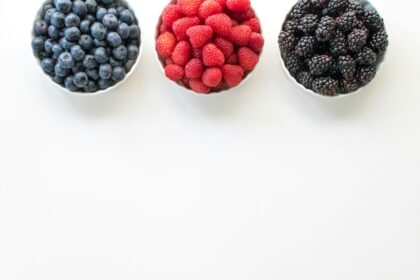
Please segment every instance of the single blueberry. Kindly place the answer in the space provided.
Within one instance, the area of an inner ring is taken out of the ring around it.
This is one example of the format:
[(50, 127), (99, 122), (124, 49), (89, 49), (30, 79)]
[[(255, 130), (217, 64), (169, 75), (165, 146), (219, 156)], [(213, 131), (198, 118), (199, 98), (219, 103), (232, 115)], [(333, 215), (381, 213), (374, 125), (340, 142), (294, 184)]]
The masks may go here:
[(106, 9), (102, 7), (100, 7), (99, 9), (98, 7), (96, 14), (96, 18), (98, 21), (102, 21), (103, 17), (107, 14), (107, 9)]
[(140, 37), (141, 32), (140, 31), (139, 27), (136, 25), (132, 25), (128, 28), (130, 28), (130, 38), (133, 39), (139, 39)]
[(116, 16), (117, 16), (118, 13), (116, 9), (114, 8), (109, 8), (108, 10), (108, 14), (112, 14)]
[(85, 2), (87, 9), (88, 13), (92, 14), (95, 13), (96, 7), (97, 7), (97, 3), (96, 0), (85, 0)]
[(102, 47), (100, 47), (96, 49), (94, 53), (95, 60), (100, 64), (103, 64), (107, 62), (109, 58), (106, 49)]
[(125, 65), (126, 68), (126, 72), (130, 72), (130, 71), (134, 65), (135, 64), (135, 60), (128, 60)]
[(122, 40), (118, 33), (114, 32), (109, 32), (107, 36), (107, 43), (114, 48), (120, 46), (122, 44)]
[(58, 61), (58, 62), (61, 66), (61, 68), (66, 69), (72, 69), (75, 63), (73, 58), (69, 52), (64, 52), (59, 56)]
[(65, 30), (65, 39), (71, 42), (75, 42), (79, 40), (81, 35), (81, 34), (80, 30), (76, 27), (70, 27)]
[(129, 27), (126, 23), (122, 23), (118, 26), (117, 31), (117, 32), (123, 40), (128, 39), (130, 35), (130, 31)]
[(113, 57), (110, 57), (109, 62), (109, 63), (112, 67), (123, 66), (123, 62), (118, 60)]
[(102, 22), (102, 24), (108, 29), (114, 30), (115, 29), (118, 27), (118, 20), (116, 16), (112, 14), (107, 14), (103, 17)]
[(44, 35), (48, 34), (48, 25), (46, 21), (44, 20), (36, 20), (34, 24), (34, 30), (37, 36), (38, 35)]
[(102, 90), (104, 90), (113, 86), (114, 84), (114, 82), (110, 79), (100, 79), (98, 82), (99, 88)]
[(94, 39), (103, 40), (106, 38), (107, 31), (105, 27), (100, 23), (99, 22), (95, 22), (92, 26), (91, 28), (91, 32), (92, 36)]
[(39, 52), (43, 50), (44, 48), (44, 41), (43, 37), (34, 37), (32, 41), (32, 48), (35, 52)]
[(71, 42), (70, 42), (64, 38), (62, 38), (59, 40), (59, 44), (63, 47), (64, 50), (68, 51), (72, 48), (71, 47), (75, 45), (75, 43)]
[(121, 61), (126, 59), (127, 57), (128, 52), (127, 48), (123, 45), (121, 45), (116, 48), (113, 49), (112, 53), (114, 58), (117, 60)]
[(55, 40), (59, 40), (60, 38), (60, 33), (59, 29), (57, 29), (54, 25), (50, 25), (48, 28), (48, 34), (51, 39)]
[(92, 69), (96, 68), (98, 64), (97, 63), (94, 56), (89, 54), (87, 55), (86, 55), (83, 61), (83, 64), (86, 69)]
[(100, 78), (106, 80), (111, 78), (112, 74), (112, 66), (109, 64), (101, 64), (99, 68), (99, 74)]
[(53, 13), (51, 17), (51, 24), (55, 26), (56, 28), (60, 29), (64, 27), (65, 25), (65, 15), (62, 13), (57, 11)]
[(63, 54), (64, 50), (60, 44), (54, 44), (52, 48), (53, 56), (55, 59), (59, 59), (58, 58), (61, 54), (62, 52)]
[(102, 41), (100, 40), (94, 39), (94, 45), (97, 47), (105, 47), (103, 48), (107, 47), (107, 45), (106, 41)]
[(98, 84), (94, 81), (89, 81), (87, 85), (84, 87), (84, 91), (90, 93), (92, 93), (98, 91)]
[(131, 60), (136, 60), (139, 54), (139, 48), (137, 46), (133, 45), (129, 45), (127, 48), (128, 55), (128, 59)]
[(112, 75), (111, 77), (114, 82), (119, 82), (125, 79), (126, 74), (125, 70), (121, 67), (114, 67), (112, 71)]
[(60, 64), (58, 62), (55, 66), (55, 74), (61, 77), (65, 77), (69, 75), (70, 73), (70, 69), (66, 69), (62, 68)]
[(85, 56), (85, 52), (80, 45), (74, 45), (71, 49), (71, 54), (74, 60), (77, 61), (81, 61), (83, 60)]
[(90, 21), (85, 19), (86, 20), (83, 20), (80, 24), (80, 29), (83, 34), (88, 34), (90, 33), (90, 29), (91, 23)]
[(75, 84), (74, 82), (74, 78), (73, 76), (69, 76), (65, 78), (64, 83), (65, 88), (72, 92), (74, 92), (78, 90), (78, 88)]
[(51, 19), (52, 15), (56, 12), (56, 9), (55, 8), (52, 8), (48, 9), (46, 12), (45, 10), (44, 16), (44, 20), (49, 24), (51, 24)]
[(133, 14), (130, 10), (126, 9), (120, 13), (120, 21), (129, 24), (127, 25), (132, 25), (134, 22), (134, 16)]
[(55, 7), (53, 5), (52, 3), (48, 3), (43, 6), (43, 11), (45, 12)]
[(94, 46), (93, 40), (91, 36), (86, 34), (82, 34), (79, 40), (79, 44), (82, 48), (83, 50), (88, 51), (92, 50)]
[(97, 80), (99, 79), (99, 74), (98, 69), (94, 68), (95, 69), (88, 69), (85, 71), (89, 78), (96, 81)]
[(76, 74), (75, 74), (73, 78), (73, 81), (75, 85), (79, 88), (83, 88), (88, 84), (89, 80), (89, 79), (86, 73), (84, 72), (80, 72)]
[(48, 58), (44, 58), (41, 62), (42, 69), (43, 69), (45, 73), (49, 74), (53, 74), (55, 72), (54, 67), (55, 69), (55, 64), (53, 60), (54, 59)]
[(57, 10), (64, 13), (69, 13), (72, 9), (72, 1), (68, 0), (54, 0), (54, 3)]
[(59, 84), (63, 84), (64, 80), (64, 79), (63, 77), (58, 75), (54, 75), (52, 79), (55, 83)]
[(81, 17), (85, 17), (87, 15), (88, 11), (86, 3), (80, 0), (77, 0), (73, 2), (73, 13), (74, 13)]
[(47, 39), (44, 43), (44, 48), (45, 52), (49, 53), (50, 55), (52, 52), (53, 45), (56, 43), (51, 39)]
[(65, 25), (67, 28), (74, 27), (78, 27), (80, 24), (81, 20), (79, 16), (73, 13), (71, 13), (67, 15), (65, 19)]

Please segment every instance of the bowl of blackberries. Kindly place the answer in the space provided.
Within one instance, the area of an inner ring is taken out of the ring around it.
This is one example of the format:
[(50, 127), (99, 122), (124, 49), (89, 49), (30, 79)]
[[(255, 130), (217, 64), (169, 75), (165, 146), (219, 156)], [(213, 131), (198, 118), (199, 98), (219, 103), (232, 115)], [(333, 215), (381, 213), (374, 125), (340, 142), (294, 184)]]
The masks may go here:
[(32, 50), (43, 71), (54, 83), (68, 92), (82, 94), (98, 94), (108, 92), (127, 79), (139, 62), (141, 50), (141, 33), (136, 15), (125, 0), (48, 0), (42, 6), (35, 19), (32, 32)]
[(290, 78), (305, 91), (321, 96), (333, 97), (338, 96), (344, 96), (361, 91), (367, 84), (373, 80), (382, 66), (389, 43), (384, 21), (376, 9), (368, 1), (362, 0), (299, 0), (287, 15), (278, 39), (283, 65)]

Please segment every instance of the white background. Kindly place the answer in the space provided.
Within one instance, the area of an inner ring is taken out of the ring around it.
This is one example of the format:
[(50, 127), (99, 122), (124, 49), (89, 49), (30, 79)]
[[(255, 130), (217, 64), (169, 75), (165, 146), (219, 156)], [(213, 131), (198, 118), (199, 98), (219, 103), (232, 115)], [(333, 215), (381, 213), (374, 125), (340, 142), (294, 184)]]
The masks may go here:
[(0, 280), (112, 280), (117, 279), (178, 280), (278, 280), (420, 280), (420, 61), (419, 4), (414, 1), (374, 1), (376, 6), (385, 18), (391, 42), (387, 59), (382, 72), (362, 94), (341, 99), (320, 99), (301, 92), (287, 79), (278, 59), (277, 37), (284, 15), (295, 1), (253, 1), (262, 22), (267, 43), (260, 64), (246, 86), (229, 94), (214, 96), (194, 96), (175, 89), (162, 75), (154, 57), (154, 27), (166, 1), (131, 1), (138, 15), (144, 35), (144, 51), (141, 64), (125, 84), (109, 95), (93, 97), (67, 96), (46, 80), (31, 56), (30, 35), (32, 20), (42, 1), (1, 1), (0, 52), (1, 56), (0, 145)]

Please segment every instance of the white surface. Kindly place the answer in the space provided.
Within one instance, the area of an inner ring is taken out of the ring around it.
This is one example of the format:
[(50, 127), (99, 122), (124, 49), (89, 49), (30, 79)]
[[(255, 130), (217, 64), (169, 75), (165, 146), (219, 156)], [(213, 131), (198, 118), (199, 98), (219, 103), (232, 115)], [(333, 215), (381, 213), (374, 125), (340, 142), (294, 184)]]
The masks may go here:
[(0, 280), (90, 280), (94, 279), (201, 280), (285, 279), (290, 280), (420, 280), (420, 124), (419, 55), (411, 56), (420, 49), (418, 17), (419, 4), (414, 1), (375, 1), (375, 5), (385, 17), (392, 43), (383, 71), (363, 94), (336, 100), (319, 99), (298, 91), (281, 69), (276, 42), (283, 15), (295, 1), (253, 1), (264, 26), (267, 45), (260, 65), (245, 88), (228, 95), (209, 97), (193, 96), (174, 90), (161, 74), (154, 58), (153, 38), (155, 23), (165, 3), (159, 1), (131, 1), (141, 21), (145, 44), (143, 60), (129, 81), (112, 94), (88, 98), (64, 95), (44, 79), (31, 57), (28, 35), (33, 16), (42, 1), (23, 1), (15, 14), (17, 1), (4, 1), (0, 14), (2, 21), (0, 50), (2, 54), (0, 120)]

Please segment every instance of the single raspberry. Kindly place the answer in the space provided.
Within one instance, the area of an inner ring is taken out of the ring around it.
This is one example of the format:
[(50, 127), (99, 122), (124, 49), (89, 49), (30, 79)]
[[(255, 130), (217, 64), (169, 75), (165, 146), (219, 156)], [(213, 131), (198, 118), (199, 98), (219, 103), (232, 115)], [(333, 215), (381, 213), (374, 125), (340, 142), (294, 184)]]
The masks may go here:
[(166, 32), (170, 32), (171, 31), (170, 27), (169, 27), (162, 23), (159, 27), (159, 34), (162, 34)]
[(211, 89), (203, 83), (201, 79), (191, 79), (189, 82), (189, 86), (193, 91), (197, 93), (201, 93), (205, 94), (209, 93)]
[(203, 49), (202, 55), (203, 57), (203, 61), (204, 65), (209, 66), (220, 66), (224, 64), (225, 60), (223, 53), (216, 45), (212, 44), (207, 44)]
[(190, 44), (186, 41), (180, 41), (175, 47), (172, 54), (172, 59), (174, 63), (179, 65), (184, 67), (191, 58), (192, 54), (192, 50)]
[(173, 33), (169, 32), (165, 32), (158, 37), (156, 44), (156, 48), (159, 55), (165, 57), (170, 57), (177, 43), (177, 41)]
[(232, 21), (230, 17), (227, 15), (222, 13), (220, 14), (212, 15), (206, 19), (205, 24), (211, 27), (216, 34), (225, 37), (229, 35), (232, 27)]
[(229, 10), (236, 12), (245, 12), (250, 8), (251, 4), (250, 5), (250, 0), (227, 0), (226, 2), (226, 6), (227, 6)]
[(199, 10), (199, 16), (201, 19), (205, 19), (212, 15), (222, 13), (223, 11), (223, 7), (215, 0), (206, 0), (200, 5)]
[(252, 32), (249, 39), (249, 47), (255, 51), (255, 52), (259, 53), (262, 51), (264, 44), (264, 39), (261, 34), (254, 32)]
[(184, 75), (184, 70), (181, 66), (174, 64), (172, 64), (165, 67), (165, 74), (170, 80), (178, 82), (179, 81), (183, 79)]
[(251, 19), (256, 17), (255, 13), (250, 9), (248, 11), (244, 12), (232, 12), (229, 14), (231, 17), (233, 19), (237, 21), (242, 23), (243, 22)]
[(238, 55), (235, 53), (234, 53), (226, 59), (226, 63), (228, 64), (237, 65), (239, 62)]
[(218, 68), (212, 67), (207, 69), (206, 69), (203, 74), (202, 79), (203, 83), (207, 86), (211, 87), (215, 87), (219, 85), (221, 83), (223, 76), (222, 71)]
[(240, 66), (234, 65), (226, 64), (222, 66), (223, 78), (226, 83), (230, 88), (235, 87), (240, 84), (243, 78), (244, 74), (244, 70)]
[(178, 0), (177, 4), (179, 11), (188, 16), (193, 16), (198, 14), (198, 11), (201, 4), (202, 0)]
[(259, 56), (252, 50), (246, 47), (243, 47), (238, 50), (238, 57), (240, 66), (245, 70), (253, 70), (258, 63), (259, 59)]
[(185, 69), (185, 76), (190, 79), (198, 79), (202, 77), (204, 69), (204, 66), (201, 60), (199, 59), (193, 58), (186, 64)]
[(231, 29), (231, 33), (229, 37), (231, 41), (235, 44), (239, 46), (247, 46), (249, 42), (250, 36), (252, 32), (251, 28), (249, 26), (245, 25), (238, 25), (240, 26), (236, 26)]
[(225, 57), (229, 57), (234, 51), (234, 44), (229, 41), (228, 40), (221, 37), (217, 37), (214, 41), (214, 43), (223, 53)]
[(187, 35), (186, 33), (189, 28), (200, 24), (200, 19), (197, 17), (185, 17), (177, 20), (173, 23), (172, 28), (172, 29), (176, 36), (179, 42), (180, 41), (185, 40), (187, 39)]
[(261, 31), (261, 27), (260, 22), (258, 19), (258, 18), (255, 17), (251, 19), (246, 21), (242, 24), (247, 25), (251, 28), (251, 30), (254, 32), (259, 32)]
[(204, 25), (198, 25), (189, 28), (186, 33), (190, 40), (191, 44), (194, 48), (200, 48), (204, 46), (213, 36), (213, 31), (211, 27)]
[(162, 15), (162, 21), (164, 25), (168, 27), (172, 27), (172, 24), (177, 20), (182, 17), (182, 14), (178, 9), (177, 5), (173, 4), (170, 4), (164, 8)]

